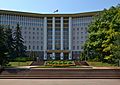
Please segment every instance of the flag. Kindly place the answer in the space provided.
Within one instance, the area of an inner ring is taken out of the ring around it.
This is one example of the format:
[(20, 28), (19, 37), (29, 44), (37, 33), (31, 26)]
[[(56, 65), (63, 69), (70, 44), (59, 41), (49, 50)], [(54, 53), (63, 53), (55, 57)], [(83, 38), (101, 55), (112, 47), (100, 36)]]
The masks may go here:
[(58, 12), (58, 9), (54, 11), (54, 13)]

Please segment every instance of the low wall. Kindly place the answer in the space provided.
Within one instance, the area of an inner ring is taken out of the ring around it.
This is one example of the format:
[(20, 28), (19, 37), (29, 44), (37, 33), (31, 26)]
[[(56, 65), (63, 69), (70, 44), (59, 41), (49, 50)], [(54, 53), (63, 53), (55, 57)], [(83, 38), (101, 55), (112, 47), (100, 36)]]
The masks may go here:
[(52, 69), (49, 68), (45, 69), (7, 69), (2, 72), (0, 76), (0, 78), (72, 78), (70, 79), (75, 78), (120, 78), (120, 69), (86, 69), (70, 68), (66, 69), (62, 68), (64, 69), (60, 68), (56, 68)]

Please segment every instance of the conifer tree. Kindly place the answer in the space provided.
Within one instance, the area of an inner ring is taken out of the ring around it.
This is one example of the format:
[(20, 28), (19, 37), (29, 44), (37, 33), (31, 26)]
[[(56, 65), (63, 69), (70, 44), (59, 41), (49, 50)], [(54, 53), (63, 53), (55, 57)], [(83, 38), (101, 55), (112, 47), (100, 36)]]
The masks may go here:
[(21, 29), (18, 23), (15, 31), (14, 34), (15, 48), (15, 56), (18, 57), (25, 57), (26, 55), (26, 46), (24, 45), (24, 41), (21, 33)]

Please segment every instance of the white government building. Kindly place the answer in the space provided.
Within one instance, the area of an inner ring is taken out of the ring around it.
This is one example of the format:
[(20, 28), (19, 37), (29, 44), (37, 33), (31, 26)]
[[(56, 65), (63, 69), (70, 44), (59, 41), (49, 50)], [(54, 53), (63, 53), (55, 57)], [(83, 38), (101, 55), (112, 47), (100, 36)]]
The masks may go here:
[(28, 51), (29, 55), (33, 55), (39, 57), (39, 59), (46, 60), (54, 59), (57, 60), (70, 60), (79, 59), (81, 51), (83, 51), (83, 45), (87, 38), (88, 32), (87, 34), (88, 25), (92, 22), (93, 18), (93, 16), (95, 16), (97, 12), (90, 12), (71, 14), (44, 14), (34, 13), (24, 12), (14, 11), (4, 10), (0, 10), (0, 24), (3, 25), (10, 25), (11, 29), (14, 31), (18, 22), (21, 27), (22, 35), (24, 39), (24, 43), (27, 47), (27, 53)]

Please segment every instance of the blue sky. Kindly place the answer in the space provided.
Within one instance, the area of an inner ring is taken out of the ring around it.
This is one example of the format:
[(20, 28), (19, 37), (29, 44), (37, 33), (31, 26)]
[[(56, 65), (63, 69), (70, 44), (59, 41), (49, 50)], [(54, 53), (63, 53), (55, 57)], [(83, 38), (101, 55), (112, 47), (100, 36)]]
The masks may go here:
[(42, 13), (53, 13), (53, 11), (57, 9), (60, 11), (57, 13), (79, 13), (83, 12), (96, 11), (101, 10), (105, 8), (108, 8), (112, 6), (116, 6), (119, 2), (120, 4), (120, 0), (0, 0), (0, 9), (14, 10), (21, 11), (29, 12)]

